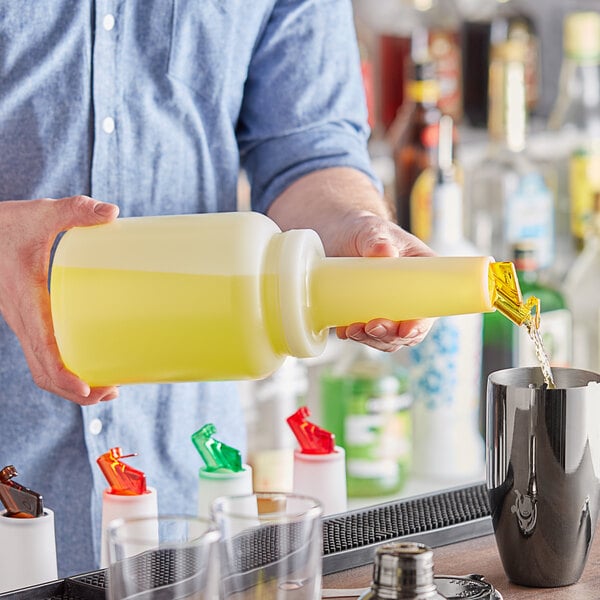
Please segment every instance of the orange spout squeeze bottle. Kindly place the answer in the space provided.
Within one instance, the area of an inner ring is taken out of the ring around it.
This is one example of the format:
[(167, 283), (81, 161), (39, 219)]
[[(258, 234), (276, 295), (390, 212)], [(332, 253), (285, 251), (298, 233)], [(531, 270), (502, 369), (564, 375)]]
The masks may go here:
[(325, 348), (329, 328), (383, 317), (394, 321), (494, 310), (498, 294), (490, 257), (326, 258), (320, 238), (312, 229), (282, 232), (273, 221), (257, 212), (122, 218), (110, 224), (69, 230), (60, 240), (51, 267), (50, 295), (55, 335), (64, 365), (92, 386), (138, 383), (263, 378), (277, 369), (287, 356), (314, 357)]
[[(156, 489), (146, 485), (146, 474), (122, 461), (138, 454), (124, 454), (121, 448), (117, 446), (110, 449), (97, 458), (97, 463), (108, 483), (108, 487), (103, 490), (102, 501), (101, 558), (101, 568), (106, 568), (110, 564), (108, 542), (108, 527), (114, 520), (146, 517), (158, 517), (158, 502)], [(139, 522), (136, 526), (136, 534), (140, 539), (149, 540), (158, 546), (158, 525), (156, 519), (148, 519)], [(147, 549), (133, 542), (130, 548), (125, 549), (126, 554), (130, 555)]]

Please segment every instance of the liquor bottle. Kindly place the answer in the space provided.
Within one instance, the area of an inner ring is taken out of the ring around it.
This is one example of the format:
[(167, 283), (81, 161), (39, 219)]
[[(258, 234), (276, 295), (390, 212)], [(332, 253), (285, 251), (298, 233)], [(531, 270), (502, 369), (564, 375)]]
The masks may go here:
[(522, 42), (511, 40), (493, 47), (489, 78), (490, 102), (488, 129), (490, 139), (487, 154), (481, 162), (471, 169), (466, 179), (466, 190), (469, 221), (467, 229), (469, 237), (482, 252), (488, 253), (498, 259), (509, 260), (512, 255), (512, 246), (516, 243), (526, 240), (538, 246), (540, 269), (548, 268), (553, 262), (555, 254), (554, 225), (554, 198), (546, 183), (543, 170), (530, 159), (527, 153), (524, 66), (525, 48)]
[[(552, 366), (568, 366), (572, 365), (573, 349), (573, 321), (563, 293), (542, 280), (539, 268), (539, 246), (525, 242), (518, 242), (513, 249), (515, 266), (524, 301), (534, 296), (540, 300), (541, 313), (540, 326), (541, 337)], [(484, 342), (482, 368), (482, 398), (485, 398), (487, 378), (491, 372), (508, 368), (517, 367), (538, 366), (539, 362), (529, 336), (523, 328), (515, 328), (507, 320), (497, 313), (484, 316)], [(485, 423), (480, 423), (483, 428)]]
[(460, 14), (453, 0), (376, 0), (354, 0), (355, 15), (358, 21), (371, 29), (377, 38), (375, 54), (376, 58), (376, 93), (379, 117), (383, 128), (388, 129), (405, 100), (405, 89), (412, 65), (412, 39), (414, 31), (421, 30), (426, 31), (428, 49), (434, 63), (436, 75), (441, 87), (440, 108), (459, 122), (462, 117), (462, 67), (460, 37)]
[(347, 493), (349, 497), (385, 496), (398, 493), (405, 484), (410, 470), (411, 450), (411, 403), (405, 371), (393, 363), (390, 355), (366, 346), (344, 342), (338, 359), (321, 374), (320, 385), (321, 409), (324, 427), (335, 435), (336, 443), (345, 449)]
[[(409, 350), (409, 387), (413, 402), (413, 474), (417, 477), (439, 481), (479, 480), (484, 473), (484, 444), (478, 429), (482, 342), (482, 317), (478, 313), (438, 318), (424, 341)], [(456, 256), (478, 255), (477, 249), (463, 235), (463, 199), (461, 185), (456, 181), (452, 159), (453, 126), (451, 117), (443, 116), (440, 122), (440, 128), (437, 175), (432, 204), (432, 229), (428, 243), (439, 255)]]
[(438, 106), (439, 94), (439, 85), (435, 78), (435, 66), (428, 58), (414, 63), (413, 75), (406, 88), (407, 100), (389, 131), (390, 144), (392, 148), (395, 168), (395, 196), (396, 220), (404, 229), (411, 230), (411, 191), (420, 174), (435, 163), (435, 154), (437, 145), (439, 120), (442, 114)]
[(589, 229), (585, 241), (583, 250), (574, 263), (565, 281), (564, 290), (567, 299), (567, 303), (573, 315), (573, 365), (578, 368), (588, 369), (600, 373), (600, 193), (595, 197), (595, 209), (592, 225)]
[(540, 84), (540, 64), (539, 39), (533, 19), (513, 0), (489, 0), (475, 4), (476, 9), (465, 17), (462, 27), (462, 47), (463, 69), (463, 103), (465, 117), (473, 127), (485, 127), (488, 120), (488, 80), (492, 46), (511, 39), (520, 39), (526, 44), (525, 69), (525, 83), (526, 105), (529, 112), (533, 111), (538, 103)]
[(558, 96), (547, 126), (553, 133), (553, 137), (545, 146), (552, 148), (552, 161), (557, 171), (557, 211), (556, 215), (557, 257), (558, 261), (553, 271), (556, 281), (563, 280), (581, 248), (591, 218), (594, 199), (600, 191), (600, 14), (593, 12), (577, 12), (567, 15), (564, 21), (563, 38), (564, 55), (560, 73)]
[[(428, 242), (431, 236), (432, 220), (432, 205), (434, 192), (439, 184), (439, 158), (436, 156), (436, 164), (427, 168), (419, 175), (412, 188), (410, 196), (410, 211), (411, 220), (410, 231), (422, 240)], [(454, 151), (458, 137), (457, 128), (453, 127), (453, 138), (454, 142), (452, 151), (451, 164), (452, 178), (455, 184), (459, 185), (462, 193), (462, 189), (464, 185), (464, 170)]]

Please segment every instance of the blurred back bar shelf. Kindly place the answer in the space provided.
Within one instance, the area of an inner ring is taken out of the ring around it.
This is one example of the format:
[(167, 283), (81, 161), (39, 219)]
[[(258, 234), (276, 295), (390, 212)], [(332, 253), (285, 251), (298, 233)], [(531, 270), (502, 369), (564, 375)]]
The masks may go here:
[[(457, 179), (464, 188), (466, 233), (470, 212), (468, 188), (473, 171), (482, 171), (494, 142), (485, 122), (490, 112), (487, 105), (484, 118), (473, 118), (458, 100), (470, 102), (463, 80), (471, 82), (481, 76), (472, 72), (469, 61), (457, 60), (456, 52), (464, 52), (465, 21), (482, 24), (479, 32), (489, 36), (485, 57), (491, 57), (491, 48), (508, 40), (519, 39), (537, 54), (532, 57), (504, 59), (523, 63), (524, 74), (512, 100), (512, 106), (526, 106), (526, 119), (503, 116), (502, 128), (522, 128), (523, 168), (519, 169), (520, 151), (514, 152), (512, 173), (506, 175), (518, 189), (524, 172), (540, 174), (554, 202), (527, 205), (528, 192), (519, 194), (520, 211), (529, 220), (519, 225), (521, 231), (548, 223), (534, 214), (553, 206), (555, 258), (550, 268), (539, 270), (540, 283), (559, 288), (568, 303), (574, 326), (563, 342), (572, 346), (572, 366), (600, 371), (598, 349), (584, 353), (596, 363), (581, 364), (583, 344), (600, 344), (600, 218), (585, 236), (574, 235), (567, 207), (572, 200), (571, 182), (566, 183), (574, 166), (593, 163), (595, 148), (578, 155), (549, 123), (560, 95), (565, 93), (565, 77), (560, 81), (565, 62), (564, 25), (566, 15), (578, 11), (590, 11), (600, 16), (600, 0), (353, 0), (371, 128), (370, 150), (374, 168), (381, 179), (391, 210), (397, 211), (397, 149), (390, 144), (395, 128), (408, 129), (406, 120), (415, 114), (393, 106), (404, 98), (436, 99), (432, 110), (425, 111), (418, 135), (410, 143), (428, 160), (412, 161), (422, 172), (411, 174), (415, 179), (408, 212), (420, 210), (434, 194), (440, 114), (453, 116), (455, 132), (452, 158)], [(249, 427), (248, 448), (257, 490), (286, 490), (292, 486), (292, 457), (295, 444), (284, 420), (301, 404), (309, 407), (313, 423), (336, 432), (336, 440), (345, 444), (349, 482), (349, 509), (354, 509), (481, 482), (485, 472), (473, 480), (473, 476), (424, 477), (416, 472), (409, 453), (423, 446), (412, 439), (411, 421), (416, 412), (410, 405), (409, 351), (402, 349), (391, 357), (353, 352), (349, 343), (332, 337), (324, 355), (315, 359), (289, 361), (278, 373), (260, 382), (245, 382), (242, 386)], [(573, 37), (570, 51), (594, 52), (594, 18), (583, 24), (582, 34)], [(596, 82), (586, 81), (600, 108), (600, 79), (597, 75), (600, 53), (594, 60), (583, 59), (585, 69), (595, 72)], [(415, 73), (414, 62), (424, 64), (429, 60), (437, 63), (437, 91), (431, 87), (424, 68)], [(480, 432), (483, 437), (486, 374), (484, 366), (478, 385)], [(496, 260), (513, 260), (514, 248), (522, 239), (508, 239)], [(600, 215), (600, 180), (591, 211)], [(428, 227), (412, 231), (427, 241)], [(411, 94), (397, 87), (411, 80)], [(519, 352), (514, 351), (511, 366), (519, 366)], [(594, 181), (586, 182), (588, 194), (594, 195)], [(584, 289), (585, 293), (564, 289), (568, 285)], [(411, 228), (424, 222), (410, 218)], [(370, 376), (363, 369), (367, 363), (373, 370)], [(363, 373), (356, 372), (356, 363), (362, 363)], [(533, 76), (528, 70), (533, 63), (537, 65)], [(487, 62), (486, 86), (491, 73)], [(504, 69), (504, 92), (508, 89)], [(544, 314), (540, 324), (544, 334)], [(556, 350), (552, 339), (547, 345)], [(490, 15), (501, 15), (490, 21)]]

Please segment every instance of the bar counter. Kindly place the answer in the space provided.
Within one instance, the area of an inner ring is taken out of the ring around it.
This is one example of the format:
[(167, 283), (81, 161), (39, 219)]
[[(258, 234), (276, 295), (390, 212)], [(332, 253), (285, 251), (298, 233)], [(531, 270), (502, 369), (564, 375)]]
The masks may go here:
[[(434, 570), (436, 575), (465, 575), (473, 573), (481, 575), (499, 591), (505, 600), (527, 600), (543, 598), (545, 600), (596, 600), (600, 597), (600, 541), (597, 529), (585, 569), (579, 582), (571, 586), (556, 588), (531, 588), (515, 585), (509, 582), (504, 572), (496, 547), (494, 536), (488, 535), (432, 549), (435, 563)], [(369, 587), (371, 581), (372, 564), (324, 576), (323, 588), (348, 589)], [(343, 596), (347, 598), (356, 598), (356, 596)]]

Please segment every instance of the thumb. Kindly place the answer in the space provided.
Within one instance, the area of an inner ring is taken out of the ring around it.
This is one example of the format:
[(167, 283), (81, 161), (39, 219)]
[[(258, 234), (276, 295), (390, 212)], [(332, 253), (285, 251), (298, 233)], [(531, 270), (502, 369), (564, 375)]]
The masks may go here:
[(60, 199), (53, 202), (54, 211), (59, 229), (65, 229), (80, 226), (89, 226), (102, 224), (111, 222), (117, 218), (119, 211), (119, 207), (114, 204), (102, 202), (89, 197), (81, 195), (69, 197)]

